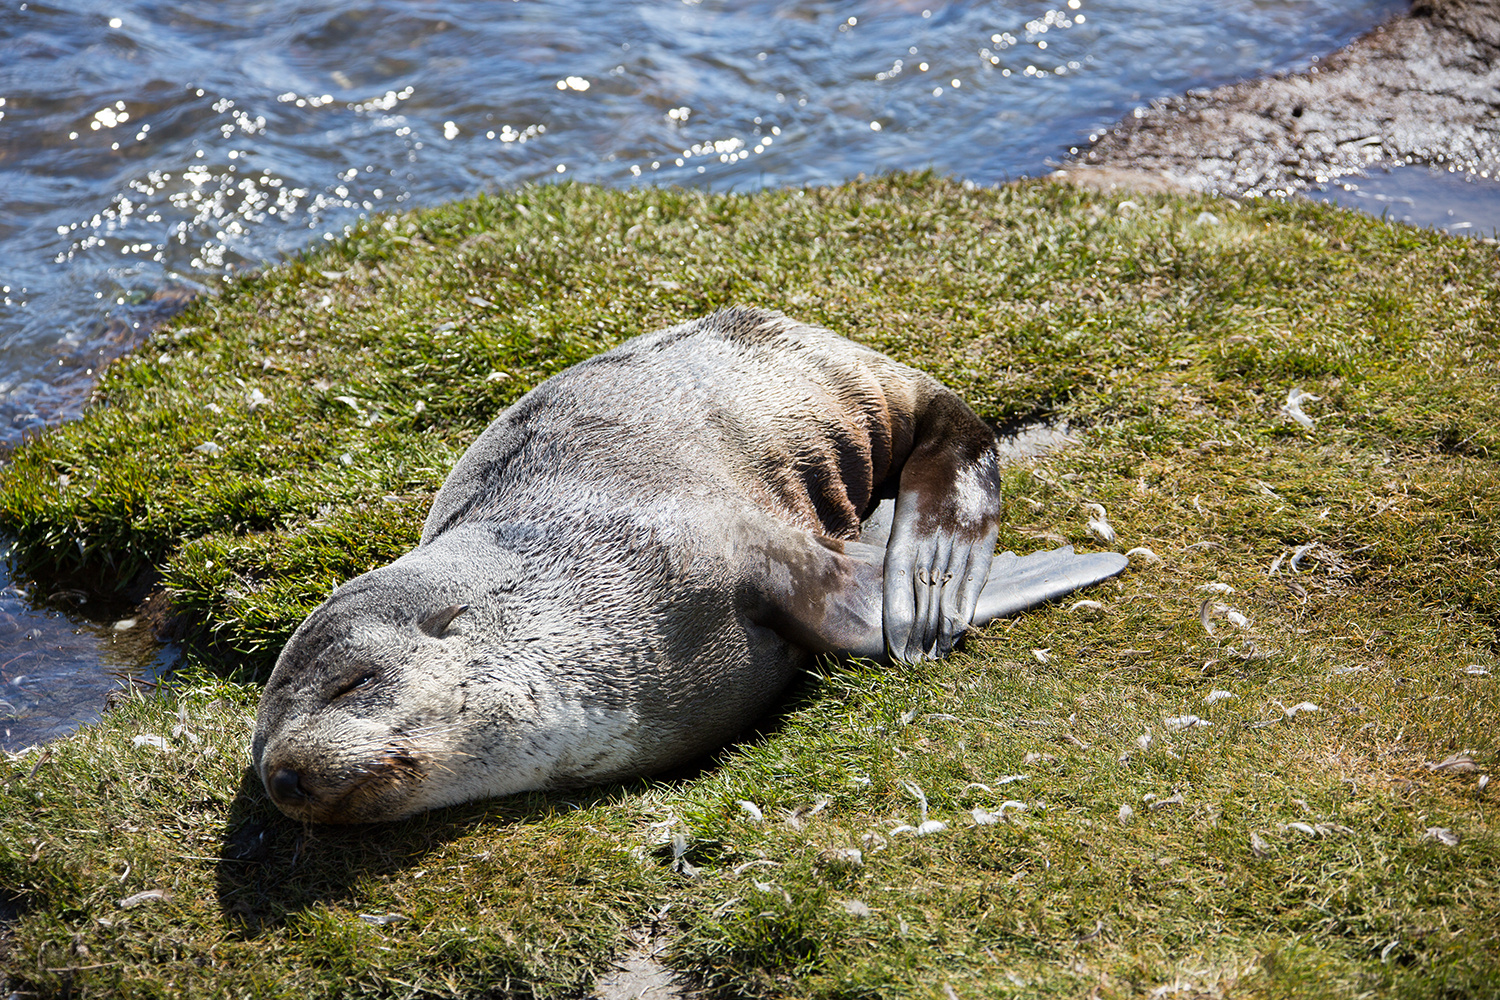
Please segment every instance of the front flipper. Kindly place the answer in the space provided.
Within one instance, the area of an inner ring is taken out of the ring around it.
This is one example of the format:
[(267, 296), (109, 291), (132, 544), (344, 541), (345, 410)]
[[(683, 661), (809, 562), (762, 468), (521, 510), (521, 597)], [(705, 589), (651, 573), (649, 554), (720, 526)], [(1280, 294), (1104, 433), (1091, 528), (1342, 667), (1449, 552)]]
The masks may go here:
[(1010, 615), (1118, 575), (1126, 568), (1128, 561), (1125, 556), (1111, 552), (1076, 554), (1070, 544), (1059, 549), (1037, 552), (1021, 558), (1008, 551), (993, 558), (989, 573), (989, 579), (980, 592), (971, 623), (981, 625), (994, 619)]

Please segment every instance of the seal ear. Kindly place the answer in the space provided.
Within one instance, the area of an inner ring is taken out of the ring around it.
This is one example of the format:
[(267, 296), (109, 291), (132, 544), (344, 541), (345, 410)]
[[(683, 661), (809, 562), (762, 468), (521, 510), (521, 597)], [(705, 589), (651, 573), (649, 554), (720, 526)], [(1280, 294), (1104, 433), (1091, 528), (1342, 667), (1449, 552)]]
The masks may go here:
[(423, 620), (418, 625), (419, 630), (434, 638), (441, 638), (444, 632), (456, 617), (469, 609), (469, 605), (454, 605), (439, 610)]

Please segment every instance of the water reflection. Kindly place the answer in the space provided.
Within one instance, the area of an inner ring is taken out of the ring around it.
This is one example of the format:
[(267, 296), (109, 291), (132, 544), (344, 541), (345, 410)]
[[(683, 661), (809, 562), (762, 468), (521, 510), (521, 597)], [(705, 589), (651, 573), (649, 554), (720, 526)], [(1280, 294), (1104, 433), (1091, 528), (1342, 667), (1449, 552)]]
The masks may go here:
[[(100, 716), (112, 697), (124, 692), (129, 685), (151, 685), (178, 661), (177, 649), (157, 642), (149, 624), (140, 618), (88, 617), (88, 596), (77, 591), (35, 596), (9, 578), (8, 568), (0, 566), (0, 750), (13, 751), (60, 736)], [(46, 599), (39, 606), (36, 596)]]
[(1464, 171), (1424, 166), (1402, 166), (1391, 169), (1376, 169), (1364, 177), (1347, 177), (1320, 191), (1309, 192), (1308, 197), (1356, 208), (1391, 221), (1437, 229), (1453, 234), (1488, 239), (1500, 238), (1500, 184), (1476, 179)]

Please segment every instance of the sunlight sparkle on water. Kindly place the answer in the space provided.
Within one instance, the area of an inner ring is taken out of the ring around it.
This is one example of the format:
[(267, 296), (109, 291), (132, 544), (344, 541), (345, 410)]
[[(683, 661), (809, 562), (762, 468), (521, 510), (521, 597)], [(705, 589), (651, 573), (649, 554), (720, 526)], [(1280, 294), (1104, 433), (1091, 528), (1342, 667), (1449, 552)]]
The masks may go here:
[[(627, 4), (567, 0), (560, 17), (523, 3), (487, 7), (488, 18), (455, 24), (404, 0), (373, 0), (359, 9), (303, 1), (236, 7), (232, 18), (177, 0), (115, 0), (113, 14), (61, 5), (11, 7), (19, 33), (0, 75), (0, 119), (13, 139), (5, 168), (24, 174), (26, 197), (0, 195), (8, 276), (33, 290), (27, 307), (0, 317), (0, 347), (14, 360), (49, 353), (46, 344), (77, 341), (99, 313), (77, 303), (103, 288), (102, 300), (135, 299), (165, 285), (204, 287), (235, 267), (253, 266), (350, 226), (369, 212), (560, 176), (596, 184), (681, 183), (720, 188), (833, 182), (860, 172), (931, 167), (986, 183), (1035, 171), (1151, 96), (1304, 63), (1403, 6), (1398, 0), (1305, 0), (1295, 16), (1258, 0), (1231, 0), (1210, 10), (1179, 0), (1144, 6), (1123, 0), (1059, 0), (1030, 8), (858, 0), (846, 6), (789, 0), (750, 9), (735, 4)], [(152, 53), (152, 72), (141, 73), (141, 53)]]

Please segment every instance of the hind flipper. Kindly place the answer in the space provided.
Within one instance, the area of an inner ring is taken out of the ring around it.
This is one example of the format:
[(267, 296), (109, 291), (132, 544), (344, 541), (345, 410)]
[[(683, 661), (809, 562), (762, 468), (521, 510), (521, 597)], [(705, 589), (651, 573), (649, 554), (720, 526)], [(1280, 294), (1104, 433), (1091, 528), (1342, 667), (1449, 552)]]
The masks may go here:
[[(762, 543), (766, 567), (775, 569), (758, 582), (758, 610), (753, 616), (757, 623), (772, 628), (789, 641), (813, 652), (840, 652), (879, 660), (889, 656), (883, 619), (883, 564), (888, 554), (875, 546), (857, 542), (840, 543), (800, 533), (789, 533), (771, 544)], [(1019, 557), (1008, 551), (992, 558), (987, 582), (979, 589), (972, 625), (983, 625), (996, 618), (1010, 615), (1118, 575), (1129, 563), (1123, 555), (1109, 552), (1078, 554), (1069, 546)], [(954, 625), (950, 633), (955, 640), (965, 628)]]
[(910, 662), (945, 657), (970, 623), (989, 570), (998, 528), (981, 525), (979, 530), (923, 530), (915, 524), (917, 517), (907, 517), (898, 499), (895, 524), (884, 555), (883, 594), (883, 628), (886, 646), (892, 658)]
[(1076, 554), (1071, 545), (1057, 549), (1038, 552), (1022, 557), (1008, 551), (993, 558), (988, 579), (981, 591), (971, 624), (982, 625), (996, 618), (1007, 616), (1118, 575), (1126, 568), (1128, 561), (1125, 556), (1110, 552)]

